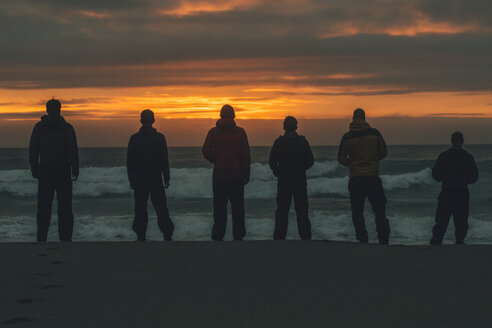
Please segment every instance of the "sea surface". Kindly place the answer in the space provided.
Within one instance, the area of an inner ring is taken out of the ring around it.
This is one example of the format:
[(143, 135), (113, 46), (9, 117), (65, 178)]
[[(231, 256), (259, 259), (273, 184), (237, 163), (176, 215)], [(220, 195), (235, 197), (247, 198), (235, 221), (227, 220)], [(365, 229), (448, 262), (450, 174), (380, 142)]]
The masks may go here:
[[(127, 180), (125, 164), (126, 148), (80, 148), (81, 170), (79, 180), (74, 183), (74, 241), (127, 241), (136, 240), (131, 228), (133, 216), (133, 195)], [(387, 213), (391, 227), (390, 242), (394, 244), (426, 244), (430, 238), (440, 185), (431, 179), (431, 169), (436, 158), (448, 146), (389, 146), (389, 156), (380, 164), (380, 172), (388, 200)], [(170, 214), (176, 226), (174, 240), (209, 240), (212, 223), (212, 167), (202, 156), (200, 147), (176, 147), (169, 149), (171, 172), (171, 186), (167, 191)], [(312, 147), (317, 161), (308, 172), (308, 190), (310, 198), (310, 213), (314, 239), (344, 241), (354, 241), (354, 237), (347, 186), (349, 170), (336, 162), (337, 147), (327, 146)], [(27, 149), (0, 149), (0, 242), (31, 242), (35, 240), (37, 181), (30, 176)], [(254, 240), (271, 239), (273, 235), (276, 187), (276, 181), (267, 164), (270, 147), (252, 147), (252, 163), (251, 182), (245, 187), (247, 239)], [(464, 148), (475, 156), (480, 172), (479, 182), (469, 187), (471, 195), (469, 243), (492, 243), (492, 145), (469, 145)], [(149, 224), (148, 239), (153, 240), (163, 240), (157, 227), (155, 214), (149, 201)], [(366, 213), (370, 242), (376, 242), (374, 217), (367, 202)], [(298, 239), (295, 213), (291, 208), (288, 239)], [(57, 241), (57, 221), (55, 200), (49, 240)], [(454, 228), (451, 221), (445, 242), (450, 243), (454, 241)], [(226, 240), (232, 240), (230, 218)]]

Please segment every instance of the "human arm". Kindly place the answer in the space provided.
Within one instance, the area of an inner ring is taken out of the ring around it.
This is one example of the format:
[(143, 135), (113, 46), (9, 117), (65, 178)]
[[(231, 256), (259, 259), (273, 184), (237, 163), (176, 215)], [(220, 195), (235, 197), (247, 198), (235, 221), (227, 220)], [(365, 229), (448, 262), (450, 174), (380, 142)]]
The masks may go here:
[(244, 180), (244, 184), (248, 184), (250, 177), (250, 165), (251, 161), (250, 154), (249, 141), (248, 143), (247, 135), (245, 131), (243, 131), (241, 141), (241, 167), (243, 174)]
[(467, 167), (466, 179), (467, 184), (471, 184), (476, 182), (478, 179), (479, 175), (477, 166), (473, 156), (471, 155), (470, 154), (470, 159), (468, 164)]
[(170, 171), (169, 164), (168, 151), (167, 144), (164, 134), (162, 137), (162, 144), (161, 148), (162, 152), (161, 167), (161, 171), (164, 178), (164, 183), (166, 188), (168, 188), (170, 184)]
[(72, 126), (70, 126), (69, 133), (70, 147), (69, 145), (70, 151), (69, 150), (70, 163), (71, 167), (72, 181), (76, 181), (78, 179), (79, 173), (79, 168), (80, 166), (79, 161), (78, 146), (75, 131)]
[(274, 143), (271, 149), (269, 157), (269, 165), (274, 175), (274, 176), (278, 177), (279, 175), (279, 143), (277, 138)]
[(338, 162), (341, 164), (345, 166), (349, 166), (350, 165), (350, 161), (348, 153), (347, 144), (345, 138), (342, 138), (339, 146), (338, 155)]
[(32, 175), (35, 179), (39, 178), (39, 162), (40, 146), (40, 142), (39, 129), (36, 125), (33, 129), (30, 140), (29, 147), (29, 159)]
[(132, 136), (129, 141), (128, 147), (127, 150), (127, 174), (131, 189), (135, 189), (135, 185), (136, 157), (136, 147), (134, 137)]
[(214, 153), (213, 138), (213, 129), (211, 129), (208, 133), (204, 142), (204, 144), (202, 148), (202, 153), (205, 159), (207, 159), (209, 162), (214, 163), (215, 161)]

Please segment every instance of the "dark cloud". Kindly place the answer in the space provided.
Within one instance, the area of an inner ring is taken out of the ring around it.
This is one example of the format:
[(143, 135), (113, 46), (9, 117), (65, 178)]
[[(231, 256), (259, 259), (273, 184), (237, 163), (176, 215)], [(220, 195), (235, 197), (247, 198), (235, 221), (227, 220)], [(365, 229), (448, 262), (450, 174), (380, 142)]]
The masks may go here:
[(436, 116), (451, 117), (449, 116), (460, 117), (467, 116), (472, 117), (487, 116), (487, 114), (485, 113), (434, 113), (426, 115), (429, 116)]
[[(49, 88), (178, 85), (237, 85), (249, 83), (331, 86), (361, 86), (398, 93), (407, 93), (415, 90), (434, 91), (473, 91), (492, 90), (492, 26), (488, 17), (492, 5), (482, 1), (393, 0), (363, 1), (359, 0), (309, 1), (299, 4), (288, 1), (231, 5), (237, 2), (223, 0), (210, 2), (228, 9), (209, 12), (199, 11), (184, 15), (169, 14), (182, 6), (184, 1), (130, 0), (116, 1), (48, 0), (44, 1), (23, 0), (0, 3), (0, 88)], [(405, 34), (405, 30), (433, 23), (446, 25), (435, 33)], [(204, 67), (187, 68), (184, 62), (209, 61)], [(341, 79), (329, 77), (337, 74), (372, 75)], [(237, 67), (221, 66), (220, 60), (237, 60)], [(257, 59), (259, 64), (250, 66), (241, 61)], [(277, 64), (271, 58), (288, 59)], [(286, 79), (283, 75), (292, 75), (294, 79)], [(454, 32), (444, 31), (448, 25)], [(382, 91), (367, 91), (373, 95)], [(148, 66), (169, 64), (165, 67)]]
[[(31, 111), (29, 112), (0, 112), (0, 119), (38, 119), (44, 115), (46, 115), (46, 111)], [(91, 112), (75, 110), (63, 110), (63, 116), (72, 117), (93, 117), (95, 113)]]
[[(80, 105), (98, 103), (98, 104), (103, 103), (111, 103), (114, 99), (110, 97), (90, 97), (88, 98), (70, 98), (72, 99), (55, 98), (57, 99), (61, 102), (62, 106), (67, 105)], [(44, 99), (39, 101), (34, 104), (35, 105), (40, 105), (44, 106), (49, 99), (44, 101)]]

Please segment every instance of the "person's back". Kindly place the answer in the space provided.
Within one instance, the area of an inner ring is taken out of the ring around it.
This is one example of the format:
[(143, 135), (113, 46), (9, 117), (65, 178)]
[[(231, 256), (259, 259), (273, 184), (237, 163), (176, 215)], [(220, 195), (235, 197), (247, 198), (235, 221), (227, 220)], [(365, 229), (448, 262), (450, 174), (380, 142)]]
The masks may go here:
[(74, 176), (78, 176), (79, 164), (78, 155), (78, 151), (75, 134), (73, 127), (60, 115), (44, 115), (38, 123), (34, 127), (30, 143), (30, 163), (34, 174), (51, 172), (66, 172), (73, 173)]
[(368, 234), (365, 227), (364, 208), (365, 199), (367, 198), (371, 204), (375, 215), (376, 227), (380, 244), (388, 244), (390, 231), (389, 223), (385, 213), (386, 199), (381, 179), (379, 177), (379, 161), (387, 156), (387, 150), (385, 142), (379, 131), (371, 127), (365, 120), (365, 113), (363, 109), (357, 108), (353, 114), (353, 120), (349, 127), (350, 131), (343, 136), (340, 143), (338, 154), (338, 159), (339, 163), (349, 167), (350, 175), (348, 187), (350, 194), (352, 217), (357, 239), (361, 242), (368, 242)]
[(48, 115), (44, 115), (34, 127), (31, 136), (29, 148), (29, 159), (33, 177), (39, 180), (38, 181), (37, 241), (46, 241), (50, 223), (52, 202), (56, 191), (58, 203), (58, 211), (59, 237), (61, 241), (70, 241), (72, 237), (73, 227), (72, 198), (72, 180), (77, 180), (79, 173), (79, 162), (77, 141), (74, 129), (60, 114), (61, 104), (57, 99), (51, 99), (46, 105)]
[(293, 132), (289, 132), (275, 140), (270, 156), (269, 163), (271, 169), (275, 176), (282, 180), (305, 181), (306, 179), (306, 170), (312, 166), (314, 162), (314, 158), (310, 147), (305, 137)]
[(170, 179), (170, 175), (166, 140), (163, 134), (159, 133), (154, 127), (142, 127), (138, 132), (131, 136), (128, 147), (127, 168), (130, 181), (135, 184), (143, 184), (162, 183), (162, 177), (167, 184)]
[(137, 241), (145, 241), (146, 237), (148, 220), (147, 203), (150, 194), (151, 201), (157, 215), (157, 220), (159, 228), (163, 235), (165, 241), (171, 241), (174, 230), (174, 224), (169, 215), (165, 190), (170, 185), (170, 175), (167, 145), (164, 135), (158, 132), (152, 126), (155, 121), (154, 114), (151, 110), (147, 109), (141, 112), (141, 120), (142, 126), (139, 131), (130, 137), (127, 152), (127, 171), (131, 189), (134, 189), (135, 211), (135, 215), (132, 227), (137, 236)]
[(234, 109), (229, 105), (224, 105), (221, 110), (220, 114), (220, 118), (217, 122), (215, 127), (209, 130), (203, 145), (202, 150), (203, 156), (209, 161), (214, 164), (213, 175), (214, 219), (214, 224), (212, 230), (212, 239), (216, 241), (222, 241), (225, 235), (227, 219), (227, 205), (230, 200), (232, 213), (233, 229), (233, 236), (234, 240), (242, 240), (246, 233), (245, 224), (244, 193), (244, 186), (248, 183), (250, 176), (250, 151), (246, 132), (241, 128), (237, 126), (234, 120), (235, 116)]
[(478, 179), (478, 171), (473, 156), (462, 148), (452, 147), (446, 151), (440, 154), (440, 155), (436, 162), (432, 172), (433, 178), (437, 181), (442, 182), (442, 189), (466, 189), (468, 184), (473, 183)]
[(386, 146), (383, 138), (378, 130), (373, 128), (362, 118), (355, 117), (349, 127), (350, 131), (345, 134), (342, 138), (339, 153), (339, 162), (344, 165), (349, 166), (350, 170), (350, 176), (379, 176), (379, 161), (385, 158), (387, 154)]
[(250, 157), (247, 136), (243, 128), (237, 126), (233, 118), (226, 117), (219, 119), (216, 123), (216, 127), (212, 128), (209, 132), (203, 147), (203, 154), (205, 158), (214, 164), (213, 181), (224, 181), (237, 180), (248, 181), (250, 172)]
[(469, 197), (468, 184), (475, 183), (478, 178), (478, 170), (473, 156), (463, 149), (464, 138), (462, 132), (454, 132), (451, 137), (451, 142), (453, 147), (440, 154), (434, 165), (432, 172), (433, 178), (437, 181), (442, 182), (442, 188), (438, 198), (438, 203), (436, 211), (435, 222), (432, 232), (432, 237), (430, 243), (433, 245), (441, 245), (451, 216), (454, 218), (456, 244), (463, 244), (468, 230), (469, 202)]

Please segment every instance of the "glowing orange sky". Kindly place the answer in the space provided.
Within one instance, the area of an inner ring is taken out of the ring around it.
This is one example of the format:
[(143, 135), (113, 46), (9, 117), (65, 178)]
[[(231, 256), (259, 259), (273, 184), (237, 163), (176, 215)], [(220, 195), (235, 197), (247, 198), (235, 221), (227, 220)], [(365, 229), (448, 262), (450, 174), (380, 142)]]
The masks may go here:
[[(52, 96), (61, 99), (64, 115), (83, 119), (122, 118), (138, 117), (139, 112), (145, 108), (153, 109), (159, 118), (217, 118), (221, 105), (228, 103), (237, 108), (237, 117), (243, 119), (276, 119), (291, 115), (306, 119), (347, 117), (355, 107), (365, 107), (372, 117), (387, 116), (474, 116), (492, 117), (492, 95), (488, 93), (464, 93), (436, 92), (395, 95), (323, 95), (323, 93), (345, 93), (347, 88), (329, 88), (303, 87), (295, 88), (277, 85), (270, 85), (259, 87), (246, 85), (230, 87), (178, 87), (100, 88), (47, 89), (35, 90), (2, 90), (0, 94), (0, 113), (4, 114), (3, 119), (37, 119), (44, 111), (44, 102)], [(368, 91), (358, 88), (358, 92)], [(9, 116), (9, 112), (18, 114)]]

